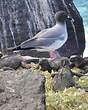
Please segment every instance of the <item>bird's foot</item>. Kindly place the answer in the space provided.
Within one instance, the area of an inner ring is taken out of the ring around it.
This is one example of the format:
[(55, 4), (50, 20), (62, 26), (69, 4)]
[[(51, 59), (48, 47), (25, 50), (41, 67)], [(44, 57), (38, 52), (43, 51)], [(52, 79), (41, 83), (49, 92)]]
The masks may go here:
[(51, 60), (60, 59), (61, 59), (61, 57), (59, 53), (57, 52), (59, 51), (55, 51), (54, 49), (54, 51), (50, 51), (49, 55), (50, 55)]
[(57, 57), (56, 53), (54, 52), (56, 51), (50, 51), (49, 55), (50, 55), (51, 60), (55, 60)]

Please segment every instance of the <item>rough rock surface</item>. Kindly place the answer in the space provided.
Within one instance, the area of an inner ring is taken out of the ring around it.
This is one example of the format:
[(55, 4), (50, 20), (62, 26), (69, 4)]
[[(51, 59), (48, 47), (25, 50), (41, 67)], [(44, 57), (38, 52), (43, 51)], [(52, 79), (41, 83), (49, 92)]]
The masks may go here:
[(7, 56), (0, 59), (0, 68), (9, 68), (7, 67), (14, 69), (16, 69), (20, 67), (21, 65), (21, 61), (22, 61), (20, 57), (21, 56), (14, 55), (10, 55), (12, 56)]
[(39, 66), (41, 66), (41, 70), (46, 71), (48, 70), (48, 72), (51, 72), (52, 68), (49, 63), (48, 59), (41, 59), (39, 62)]
[(63, 57), (61, 58), (56, 59), (52, 60), (47, 58), (40, 58), (39, 62), (39, 66), (41, 66), (41, 70), (45, 71), (49, 70), (47, 71), (51, 72), (51, 70), (57, 71), (64, 66), (67, 65), (69, 66), (70, 64), (69, 59), (67, 57)]
[[(62, 0), (0, 0), (0, 42), (2, 51), (6, 49), (8, 47), (13, 47), (28, 39), (32, 37), (37, 33), (43, 29), (53, 26), (55, 24), (54, 15), (57, 11), (61, 10), (65, 10), (66, 11), (65, 7), (63, 4)], [(59, 51), (62, 56), (69, 56), (73, 54), (82, 54), (84, 50), (85, 46), (85, 38), (82, 18), (81, 17), (73, 2), (73, 0), (64, 0), (66, 3), (72, 17), (73, 17), (76, 30), (77, 36), (77, 41), (76, 40), (74, 34), (73, 28), (71, 24), (71, 21), (68, 20), (67, 22), (68, 34), (68, 40), (66, 43)], [(78, 42), (80, 49), (77, 48), (77, 43), (75, 43)], [(36, 56), (38, 54), (32, 54), (34, 53), (30, 52), (31, 55), (35, 55)], [(40, 55), (39, 53), (38, 55)], [(28, 54), (28, 51), (27, 52)]]
[(70, 64), (70, 62), (68, 58), (66, 57), (62, 57), (57, 59), (51, 60), (49, 60), (50, 67), (54, 70), (58, 70), (64, 66), (67, 65), (69, 66)]
[(44, 77), (38, 73), (38, 71), (28, 70), (20, 70), (18, 71), (0, 71), (0, 110), (45, 110), (45, 94), (44, 96), (45, 88), (44, 90), (45, 86), (44, 85), (45, 81)]
[(83, 65), (86, 66), (84, 65), (85, 59), (83, 57), (77, 56), (76, 57), (70, 58), (71, 65), (76, 66), (74, 67), (79, 67), (79, 68), (83, 66)]
[(73, 80), (73, 76), (71, 70), (67, 68), (61, 68), (54, 77), (53, 80), (53, 87), (55, 91), (61, 90), (65, 90), (63, 89), (71, 87), (75, 86), (75, 81)]

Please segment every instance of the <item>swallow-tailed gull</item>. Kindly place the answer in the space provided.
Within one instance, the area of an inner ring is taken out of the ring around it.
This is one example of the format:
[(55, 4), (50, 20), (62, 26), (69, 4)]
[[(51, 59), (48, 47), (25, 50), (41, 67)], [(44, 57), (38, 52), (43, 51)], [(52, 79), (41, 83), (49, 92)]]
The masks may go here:
[(50, 58), (54, 59), (59, 55), (57, 51), (57, 49), (61, 48), (65, 43), (67, 40), (68, 36), (66, 24), (67, 15), (66, 12), (62, 11), (58, 11), (55, 15), (56, 24), (52, 27), (47, 29), (42, 30), (42, 31), (37, 34), (32, 38), (25, 41), (18, 46), (12, 49), (15, 50), (19, 50), (32, 49), (36, 49), (38, 51), (43, 52), (48, 51), (50, 54)]

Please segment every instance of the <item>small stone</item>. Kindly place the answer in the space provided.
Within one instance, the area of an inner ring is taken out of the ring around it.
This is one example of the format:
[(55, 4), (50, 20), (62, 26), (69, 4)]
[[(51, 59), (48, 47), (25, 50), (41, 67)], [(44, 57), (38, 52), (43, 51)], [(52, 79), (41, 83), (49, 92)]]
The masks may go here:
[(83, 58), (83, 59), (80, 64), (79, 67), (80, 68), (85, 69), (83, 68), (87, 68), (88, 64), (88, 57), (87, 57)]
[(84, 57), (78, 56), (74, 56), (70, 57), (70, 59), (71, 65), (74, 65), (76, 67), (80, 67), (84, 59), (82, 58)]
[(0, 68), (4, 68), (3, 67), (15, 69), (19, 68), (21, 65), (21, 61), (22, 61), (20, 57), (21, 56), (12, 55), (11, 56), (7, 56), (0, 59)]
[(49, 63), (52, 69), (57, 71), (58, 69), (62, 68), (62, 67), (70, 64), (69, 61), (70, 60), (66, 57), (62, 57), (54, 60), (49, 60)]
[(86, 72), (84, 73), (88, 73), (88, 66), (85, 66), (81, 68)]
[(53, 87), (55, 91), (61, 90), (65, 90), (63, 89), (71, 87), (75, 86), (75, 80), (74, 82), (72, 74), (70, 70), (71, 69), (65, 68), (61, 68), (54, 77), (53, 80)]
[(47, 71), (51, 72), (52, 68), (51, 67), (48, 59), (41, 59), (39, 63), (39, 66), (41, 66), (41, 70), (43, 71)]

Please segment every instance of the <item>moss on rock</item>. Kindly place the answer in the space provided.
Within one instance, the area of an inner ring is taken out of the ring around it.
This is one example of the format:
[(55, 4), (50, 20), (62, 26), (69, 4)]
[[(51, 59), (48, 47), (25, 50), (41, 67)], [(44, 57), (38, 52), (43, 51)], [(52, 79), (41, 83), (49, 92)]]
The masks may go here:
[[(46, 71), (41, 73), (46, 77), (46, 82), (45, 87), (46, 85), (45, 89), (46, 87), (46, 106), (47, 110), (88, 110), (88, 93), (81, 89), (76, 89), (75, 87), (67, 88), (69, 89), (64, 89), (64, 91), (60, 91), (56, 92), (53, 90), (52, 84), (52, 80), (53, 80), (50, 73)], [(78, 81), (81, 85), (88, 86), (88, 79), (87, 77), (83, 77), (78, 80)], [(84, 83), (82, 82), (83, 80), (84, 82)]]
[(85, 76), (81, 77), (77, 82), (82, 86), (80, 87), (88, 88), (88, 76)]

